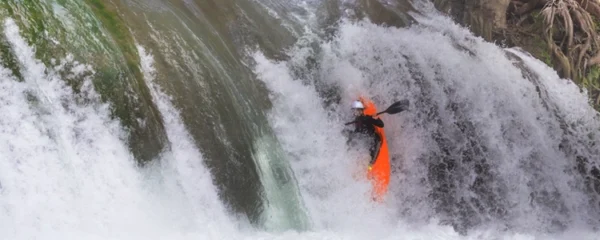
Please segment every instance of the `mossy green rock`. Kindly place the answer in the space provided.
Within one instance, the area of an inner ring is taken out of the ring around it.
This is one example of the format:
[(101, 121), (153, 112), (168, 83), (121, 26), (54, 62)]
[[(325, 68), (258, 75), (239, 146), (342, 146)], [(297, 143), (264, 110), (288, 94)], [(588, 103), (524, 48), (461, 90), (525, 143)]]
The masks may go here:
[[(101, 96), (102, 100), (110, 103), (113, 116), (118, 117), (129, 135), (127, 141), (134, 156), (138, 161), (143, 162), (153, 159), (163, 150), (166, 140), (164, 127), (158, 111), (154, 105), (142, 75), (135, 43), (129, 31), (121, 22), (117, 13), (110, 8), (110, 1), (88, 0), (84, 1), (61, 0), (57, 1), (2, 1), (1, 5), (0, 16), (12, 18), (19, 27), (21, 36), (35, 49), (35, 57), (49, 68), (53, 68), (62, 58), (66, 59), (70, 54), (75, 62), (91, 65), (95, 73), (91, 77), (95, 89)], [(3, 67), (10, 69), (15, 77), (22, 80), (20, 67), (6, 39), (0, 37), (0, 53)], [(80, 78), (66, 77), (70, 74), (67, 68), (58, 72), (77, 93), (84, 79)]]

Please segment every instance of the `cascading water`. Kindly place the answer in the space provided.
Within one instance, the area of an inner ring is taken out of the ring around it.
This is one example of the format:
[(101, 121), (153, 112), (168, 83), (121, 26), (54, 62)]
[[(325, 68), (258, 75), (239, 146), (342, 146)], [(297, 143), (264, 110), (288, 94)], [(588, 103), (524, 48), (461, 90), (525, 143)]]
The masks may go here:
[[(102, 98), (111, 102), (111, 116), (119, 118), (127, 130), (127, 142), (136, 160), (143, 164), (154, 160), (170, 142), (163, 122), (149, 87), (139, 67), (140, 61), (136, 45), (144, 46), (156, 55), (154, 81), (172, 98), (174, 107), (181, 109), (182, 122), (189, 129), (193, 144), (203, 152), (205, 163), (213, 175), (220, 197), (231, 211), (242, 212), (256, 225), (273, 229), (306, 228), (306, 219), (301, 215), (299, 195), (292, 177), (282, 178), (262, 173), (271, 171), (284, 172), (285, 177), (293, 175), (282, 155), (270, 153), (280, 149), (261, 111), (268, 103), (258, 87), (252, 84), (250, 71), (241, 61), (236, 44), (250, 44), (264, 41), (270, 36), (276, 36), (276, 40), (268, 39), (268, 44), (263, 44), (265, 51), (293, 41), (290, 33), (296, 26), (284, 18), (279, 22), (286, 22), (285, 27), (272, 26), (274, 19), (260, 15), (265, 10), (246, 1), (174, 1), (104, 1), (65, 1), (61, 2), (45, 1), (22, 4), (18, 2), (3, 2), (0, 14), (14, 17), (22, 28), (24, 37), (40, 45), (39, 59), (45, 63), (72, 51), (75, 59), (93, 65), (96, 71), (91, 79)], [(286, 9), (290, 4), (276, 4), (270, 11)], [(5, 60), (6, 66), (18, 75), (18, 67)], [(13, 56), (9, 46), (2, 46), (8, 60)], [(295, 217), (278, 219), (273, 216), (274, 212)], [(269, 33), (258, 36), (253, 32), (264, 31), (264, 27), (271, 27)], [(285, 185), (285, 188), (273, 187), (266, 191), (267, 182), (277, 185)], [(78, 82), (67, 80), (68, 84), (76, 89)], [(225, 23), (234, 20), (240, 24), (235, 26)], [(229, 36), (230, 31), (238, 35)], [(56, 54), (51, 57), (44, 53)]]
[[(54, 238), (59, 239), (499, 239), (597, 239), (595, 229), (600, 215), (599, 118), (575, 84), (558, 77), (553, 70), (518, 49), (503, 49), (485, 42), (431, 10), (427, 3), (416, 2), (415, 25), (398, 29), (350, 19), (357, 10), (352, 1), (295, 2), (271, 1), (89, 1), (84, 2), (54, 1), (1, 3), (0, 79), (0, 239)], [(368, 152), (361, 146), (349, 146), (343, 133), (350, 118), (349, 103), (360, 94), (374, 99), (381, 111), (395, 100), (410, 99), (410, 110), (396, 115), (383, 115), (394, 167), (390, 191), (383, 205), (369, 200), (370, 185), (363, 177)], [(334, 15), (322, 12), (338, 6), (343, 20), (331, 25)], [(296, 45), (280, 53), (296, 37)], [(149, 162), (136, 164), (140, 158)]]
[[(362, 196), (365, 190), (355, 188), (350, 177), (356, 165), (365, 165), (366, 148), (347, 149), (342, 124), (350, 119), (349, 103), (361, 95), (373, 98), (381, 109), (398, 100), (409, 99), (413, 103), (410, 110), (397, 116), (383, 116), (393, 162), (394, 176), (388, 208), (397, 216), (418, 221), (436, 218), (463, 233), (475, 229), (490, 229), (539, 233), (562, 231), (568, 229), (595, 229), (600, 215), (598, 193), (593, 189), (598, 182), (597, 169), (600, 142), (598, 113), (591, 108), (584, 94), (569, 80), (559, 79), (554, 71), (542, 63), (515, 49), (502, 49), (478, 39), (446, 18), (427, 12), (425, 6), (420, 6), (424, 15), (413, 15), (419, 24), (406, 29), (385, 28), (365, 22), (343, 21), (332, 40), (319, 43), (319, 38), (313, 39), (313, 44), (303, 43), (289, 52), (292, 60), (277, 63), (268, 60), (259, 53), (255, 55), (257, 76), (274, 92), (271, 96), (274, 106), (270, 119), (286, 149), (293, 158), (292, 164), (297, 174), (312, 216), (323, 226), (367, 225), (364, 219), (378, 215), (367, 204), (349, 200), (348, 185), (353, 196)], [(344, 211), (352, 211), (356, 219), (339, 219)], [(391, 220), (382, 216), (375, 224)], [(342, 201), (348, 202), (342, 208), (338, 204)], [(357, 215), (364, 208), (365, 216)]]
[[(166, 122), (166, 127), (172, 146), (171, 150), (165, 150), (161, 158), (162, 172), (148, 175), (136, 169), (133, 157), (125, 145), (125, 135), (118, 122), (109, 119), (108, 106), (101, 103), (91, 84), (89, 75), (95, 74), (92, 66), (74, 63), (70, 58), (63, 59), (54, 68), (47, 68), (33, 56), (34, 52), (21, 37), (13, 20), (9, 19), (4, 22), (4, 34), (23, 69), (23, 82), (18, 81), (3, 67), (1, 78), (2, 120), (0, 181), (2, 185), (0, 203), (2, 207), (0, 234), (3, 239), (54, 238), (73, 238), (114, 239), (129, 238), (131, 232), (135, 232), (137, 238), (184, 236), (187, 230), (208, 238), (231, 225), (217, 197), (209, 175), (199, 161), (201, 157), (188, 136), (176, 112), (161, 93), (154, 90), (153, 94)], [(71, 77), (86, 75), (77, 94), (68, 87), (57, 73), (60, 69), (72, 72)], [(219, 224), (220, 229), (210, 227)]]

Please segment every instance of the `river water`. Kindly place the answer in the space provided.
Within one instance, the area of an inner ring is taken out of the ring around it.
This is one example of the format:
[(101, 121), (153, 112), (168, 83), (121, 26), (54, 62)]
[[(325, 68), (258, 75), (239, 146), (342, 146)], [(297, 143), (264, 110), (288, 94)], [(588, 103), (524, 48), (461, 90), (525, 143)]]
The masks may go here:
[[(559, 78), (554, 70), (519, 49), (501, 48), (476, 37), (433, 9), (427, 1), (333, 1), (228, 0), (224, 1), (132, 0), (42, 1), (5, 1), (0, 4), (0, 187), (0, 234), (3, 239), (367, 239), (596, 239), (600, 207), (600, 119), (586, 97), (572, 81)], [(359, 174), (369, 154), (364, 147), (347, 145), (344, 123), (351, 120), (350, 102), (362, 94), (374, 100), (381, 111), (396, 100), (410, 99), (410, 110), (394, 115), (383, 115), (393, 168), (389, 195), (381, 205), (368, 200), (369, 185)]]

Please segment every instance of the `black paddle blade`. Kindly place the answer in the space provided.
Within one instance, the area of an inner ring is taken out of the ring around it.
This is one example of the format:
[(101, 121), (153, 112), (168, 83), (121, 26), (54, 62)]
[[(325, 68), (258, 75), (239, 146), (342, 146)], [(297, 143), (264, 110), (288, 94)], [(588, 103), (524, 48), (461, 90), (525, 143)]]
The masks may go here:
[(410, 103), (408, 99), (405, 99), (394, 103), (388, 107), (385, 111), (378, 113), (378, 115), (383, 113), (394, 114), (407, 110), (409, 107)]

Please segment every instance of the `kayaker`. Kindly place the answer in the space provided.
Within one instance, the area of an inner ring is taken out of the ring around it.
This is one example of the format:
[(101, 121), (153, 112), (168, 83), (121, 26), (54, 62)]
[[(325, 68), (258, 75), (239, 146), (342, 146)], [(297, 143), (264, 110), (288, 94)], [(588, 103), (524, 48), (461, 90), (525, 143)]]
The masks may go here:
[(352, 103), (352, 108), (354, 112), (355, 119), (354, 122), (355, 128), (354, 132), (351, 136), (355, 134), (359, 134), (367, 137), (369, 146), (370, 146), (369, 150), (371, 158), (369, 165), (370, 166), (373, 164), (378, 154), (382, 140), (379, 135), (375, 131), (375, 127), (383, 128), (384, 124), (382, 120), (378, 117), (374, 117), (370, 115), (365, 114), (365, 108), (362, 102), (357, 100)]
[(377, 113), (377, 108), (373, 102), (367, 99), (361, 97), (356, 101), (352, 102), (351, 108), (353, 109), (355, 117), (355, 121), (345, 123), (345, 125), (355, 124), (355, 130), (345, 129), (344, 132), (349, 135), (349, 139), (347, 143), (351, 142), (353, 137), (358, 137), (368, 142), (369, 150), (371, 158), (366, 176), (373, 184), (372, 194), (374, 200), (378, 202), (383, 202), (383, 199), (388, 190), (388, 186), (390, 182), (391, 168), (389, 151), (384, 129), (384, 122), (377, 117), (382, 113), (393, 114), (399, 113), (408, 110), (410, 102), (406, 99), (395, 102), (383, 111)]

